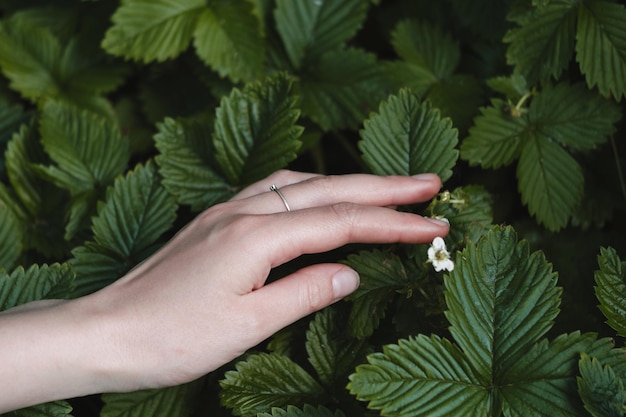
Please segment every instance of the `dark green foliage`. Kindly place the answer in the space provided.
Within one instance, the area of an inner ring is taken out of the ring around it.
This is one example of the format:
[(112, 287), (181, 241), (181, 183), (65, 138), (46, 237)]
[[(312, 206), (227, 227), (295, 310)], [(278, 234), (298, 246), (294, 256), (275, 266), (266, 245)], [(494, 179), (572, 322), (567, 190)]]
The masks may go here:
[(286, 265), (287, 269), (318, 261), (343, 262), (360, 272), (361, 287), (345, 301), (297, 322), (237, 361), (193, 383), (176, 387), (90, 398), (86, 412), (75, 399), (15, 411), (9, 416), (226, 416), (277, 417), (414, 416), (615, 416), (624, 414), (626, 295), (624, 272), (626, 184), (623, 113), (626, 93), (626, 7), (613, 0), (408, 0), (388, 1), (352, 0), (116, 0), (80, 1), (4, 0), (0, 10), (0, 310), (39, 299), (81, 297), (113, 282), (153, 253), (198, 212), (228, 199), (241, 189), (279, 169), (287, 168), (331, 174), (361, 171), (382, 175), (412, 175), (433, 171), (443, 179), (443, 189), (432, 201), (397, 209), (448, 220), (452, 228), (445, 240), (455, 270), (436, 273), (427, 244), (348, 247)]

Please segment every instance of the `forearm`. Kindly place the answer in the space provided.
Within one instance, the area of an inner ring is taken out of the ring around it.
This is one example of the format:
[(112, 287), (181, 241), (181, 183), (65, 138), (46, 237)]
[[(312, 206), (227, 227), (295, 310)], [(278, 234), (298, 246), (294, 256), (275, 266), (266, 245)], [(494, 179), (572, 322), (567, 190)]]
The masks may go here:
[(112, 373), (106, 350), (107, 345), (97, 315), (83, 309), (84, 305), (76, 301), (64, 301), (56, 302), (46, 301), (28, 304), (0, 314), (0, 393), (0, 413), (40, 403), (79, 396), (101, 391), (112, 385)]

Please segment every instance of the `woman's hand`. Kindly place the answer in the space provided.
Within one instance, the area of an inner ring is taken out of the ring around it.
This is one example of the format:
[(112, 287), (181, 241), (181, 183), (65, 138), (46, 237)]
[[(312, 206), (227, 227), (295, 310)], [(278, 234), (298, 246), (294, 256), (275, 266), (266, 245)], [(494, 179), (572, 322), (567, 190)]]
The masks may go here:
[[(58, 319), (47, 320), (52, 327), (55, 322), (73, 343), (65, 358), (53, 358), (57, 366), (84, 367), (84, 375), (72, 375), (83, 383), (80, 392), (63, 393), (67, 397), (105, 391), (125, 391), (178, 384), (192, 380), (232, 360), (285, 326), (346, 296), (358, 287), (358, 275), (347, 266), (340, 264), (320, 264), (309, 266), (266, 285), (270, 270), (303, 254), (325, 252), (349, 243), (423, 243), (448, 233), (448, 224), (413, 214), (395, 211), (394, 206), (427, 201), (439, 191), (441, 184), (437, 176), (429, 174), (413, 177), (381, 177), (369, 175), (322, 176), (286, 171), (280, 171), (244, 190), (228, 202), (214, 206), (199, 215), (159, 251), (109, 287), (80, 299), (35, 309), (24, 314), (54, 314)], [(287, 209), (279, 194), (270, 190), (272, 183), (279, 187), (291, 210)], [(57, 391), (35, 401), (47, 401), (63, 394)], [(7, 326), (0, 315), (0, 334)], [(90, 377), (98, 380), (85, 386)], [(0, 375), (0, 386), (6, 382)], [(22, 388), (32, 391), (32, 385)]]

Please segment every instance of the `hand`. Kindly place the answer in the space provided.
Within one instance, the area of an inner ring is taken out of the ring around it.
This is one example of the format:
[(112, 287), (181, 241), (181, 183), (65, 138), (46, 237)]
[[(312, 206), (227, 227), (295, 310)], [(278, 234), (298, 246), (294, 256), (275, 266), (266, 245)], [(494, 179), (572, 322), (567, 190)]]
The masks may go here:
[[(94, 294), (69, 302), (51, 305), (46, 313), (66, 318), (73, 325), (56, 324), (71, 333), (75, 343), (66, 349), (77, 349), (69, 358), (56, 358), (65, 366), (82, 367), (86, 370), (78, 378), (81, 392), (71, 392), (65, 397), (103, 391), (125, 391), (178, 384), (192, 380), (232, 360), (285, 326), (346, 296), (358, 287), (358, 275), (347, 266), (340, 264), (320, 264), (309, 266), (266, 285), (270, 270), (301, 255), (328, 251), (349, 243), (423, 243), (448, 233), (448, 224), (413, 214), (396, 211), (393, 207), (429, 200), (439, 191), (441, 184), (437, 176), (430, 174), (413, 177), (380, 177), (369, 175), (322, 176), (286, 171), (281, 171), (249, 187), (229, 201), (204, 211), (160, 250), (115, 283)], [(272, 184), (279, 186), (291, 209), (287, 211), (279, 195), (269, 189)], [(39, 308), (30, 313), (46, 312), (46, 308)], [(98, 380), (88, 385), (90, 377)]]

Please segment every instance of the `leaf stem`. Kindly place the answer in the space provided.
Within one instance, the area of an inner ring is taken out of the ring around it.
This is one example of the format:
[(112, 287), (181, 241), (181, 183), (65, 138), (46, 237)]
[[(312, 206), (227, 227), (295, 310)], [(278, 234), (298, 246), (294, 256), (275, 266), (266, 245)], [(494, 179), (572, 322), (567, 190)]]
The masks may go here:
[(621, 189), (625, 202), (626, 200), (626, 184), (620, 162), (620, 160), (618, 151), (613, 134), (610, 134), (609, 138), (612, 148), (615, 160), (616, 168), (617, 171)]

